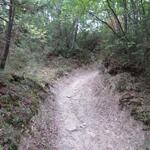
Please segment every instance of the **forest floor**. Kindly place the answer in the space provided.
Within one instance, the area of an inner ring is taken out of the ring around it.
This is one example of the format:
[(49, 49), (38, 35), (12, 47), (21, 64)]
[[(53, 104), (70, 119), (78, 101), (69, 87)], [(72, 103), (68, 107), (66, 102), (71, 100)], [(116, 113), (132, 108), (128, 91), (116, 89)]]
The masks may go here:
[(42, 63), (36, 62), (29, 63), (25, 68), (17, 69), (10, 69), (10, 66), (8, 65), (5, 71), (0, 73), (0, 150), (3, 149), (5, 150), (10, 149), (14, 149), (12, 150), (18, 149), (18, 145), (20, 142), (20, 138), (23, 133), (27, 130), (31, 130), (29, 123), (31, 122), (31, 118), (37, 114), (39, 106), (45, 102), (46, 97), (54, 95), (49, 90), (49, 86), (52, 85), (54, 81), (64, 75), (68, 74), (69, 71), (74, 68), (76, 68), (79, 66), (71, 59), (65, 59), (61, 57), (57, 57)]
[(39, 112), (32, 120), (30, 125), (31, 127), (31, 131), (26, 131), (23, 137), (22, 137), (19, 149), (22, 150), (89, 150), (142, 150), (146, 149), (145, 144), (145, 133), (143, 130), (143, 123), (136, 121), (131, 117), (129, 112), (124, 110), (120, 110), (119, 105), (119, 101), (120, 95), (112, 92), (109, 85), (106, 86), (105, 80), (106, 76), (102, 73), (100, 73), (98, 69), (83, 68), (81, 69), (77, 69), (68, 75), (56, 80), (54, 85), (50, 86), (50, 91), (52, 91), (54, 95), (51, 95), (40, 105)]

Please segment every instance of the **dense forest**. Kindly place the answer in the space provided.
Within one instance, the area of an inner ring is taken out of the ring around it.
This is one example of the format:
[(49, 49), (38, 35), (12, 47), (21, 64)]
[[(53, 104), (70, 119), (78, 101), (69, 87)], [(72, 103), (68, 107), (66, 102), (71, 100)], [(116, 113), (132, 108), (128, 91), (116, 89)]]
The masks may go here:
[[(117, 1), (106, 0), (102, 1), (84, 0), (83, 1), (77, 0), (72, 0), (68, 1), (62, 0), (41, 1), (35, 0), (12, 1), (2, 0), (0, 4), (1, 6), (0, 24), (1, 32), (1, 69), (5, 68), (6, 61), (9, 53), (15, 55), (13, 60), (20, 59), (19, 61), (25, 63), (35, 54), (40, 53), (40, 57), (47, 54), (61, 55), (64, 57), (80, 57), (89, 58), (90, 53), (97, 51), (102, 51), (107, 55), (119, 55), (123, 61), (124, 64), (129, 63), (139, 66), (145, 69), (147, 74), (149, 63), (149, 37), (150, 33), (149, 29), (150, 7), (150, 3), (148, 0), (130, 1), (125, 0)], [(14, 62), (8, 62), (9, 66)], [(26, 64), (22, 64), (21, 67)]]
[[(150, 83), (150, 0), (0, 0), (0, 116), (1, 121), (0, 126), (3, 132), (0, 131), (0, 144), (0, 148), (8, 149), (12, 150), (17, 148), (20, 136), (25, 129), (23, 126), (29, 124), (31, 117), (37, 113), (38, 99), (43, 99), (43, 95), (46, 95), (47, 89), (45, 90), (50, 82), (61, 76), (75, 68), (96, 63), (101, 64), (106, 68), (108, 73), (113, 76), (126, 72), (132, 76), (141, 80), (148, 88)], [(148, 107), (146, 119), (140, 119), (150, 125), (150, 107)], [(24, 98), (27, 109), (23, 110), (24, 104), (21, 103)], [(17, 107), (18, 112), (13, 110)], [(29, 96), (33, 100), (29, 101)], [(42, 96), (37, 94), (39, 91)], [(24, 110), (25, 118), (22, 113)], [(57, 70), (53, 69), (54, 65)], [(147, 105), (150, 105), (148, 101)]]

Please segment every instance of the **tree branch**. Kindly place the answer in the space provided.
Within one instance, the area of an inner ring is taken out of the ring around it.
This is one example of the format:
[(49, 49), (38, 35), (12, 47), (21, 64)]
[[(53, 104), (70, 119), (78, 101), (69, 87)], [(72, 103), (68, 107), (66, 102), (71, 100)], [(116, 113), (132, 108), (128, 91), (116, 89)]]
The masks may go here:
[(109, 0), (105, 0), (107, 1), (107, 4), (109, 8), (113, 14), (118, 24), (120, 29), (124, 36), (127, 41), (129, 41), (128, 38), (127, 38), (125, 33), (123, 29), (120, 21), (116, 13), (111, 6), (110, 1)]
[(110, 4), (110, 2), (111, 1), (107, 0), (107, 4), (109, 8), (113, 14), (115, 18), (116, 19), (120, 29), (121, 29), (122, 32), (124, 32), (122, 26), (120, 22), (120, 20), (119, 20), (117, 15), (113, 9)]
[(115, 35), (120, 38), (120, 37), (116, 32), (108, 23), (101, 19), (97, 16), (92, 13), (93, 12), (88, 12), (91, 16), (96, 18), (97, 20), (101, 22), (109, 28), (114, 34)]
[(7, 24), (8, 22), (8, 21), (2, 17), (0, 15), (0, 19), (6, 22)]

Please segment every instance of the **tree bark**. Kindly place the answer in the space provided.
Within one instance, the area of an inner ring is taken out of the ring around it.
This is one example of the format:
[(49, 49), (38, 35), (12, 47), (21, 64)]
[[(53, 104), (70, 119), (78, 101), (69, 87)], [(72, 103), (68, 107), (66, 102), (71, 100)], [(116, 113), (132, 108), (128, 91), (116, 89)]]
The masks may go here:
[(11, 35), (13, 26), (14, 18), (15, 9), (14, 5), (14, 1), (12, 0), (10, 0), (9, 9), (9, 18), (6, 31), (6, 39), (5, 46), (1, 62), (0, 63), (0, 69), (2, 69), (2, 71), (5, 67), (6, 62), (9, 52), (10, 47)]

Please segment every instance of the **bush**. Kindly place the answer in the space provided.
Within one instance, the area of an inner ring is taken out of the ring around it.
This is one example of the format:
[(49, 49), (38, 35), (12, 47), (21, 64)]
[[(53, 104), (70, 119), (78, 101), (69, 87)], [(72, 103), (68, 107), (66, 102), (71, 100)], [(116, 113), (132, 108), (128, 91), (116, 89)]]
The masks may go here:
[(99, 49), (99, 46), (101, 38), (99, 34), (99, 32), (91, 32), (87, 31), (83, 31), (78, 34), (78, 38), (77, 42), (79, 47), (83, 49), (90, 50), (88, 51), (93, 51), (97, 49), (98, 47)]

